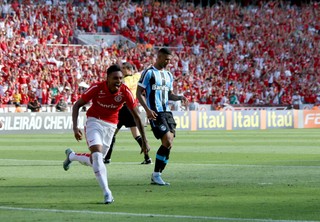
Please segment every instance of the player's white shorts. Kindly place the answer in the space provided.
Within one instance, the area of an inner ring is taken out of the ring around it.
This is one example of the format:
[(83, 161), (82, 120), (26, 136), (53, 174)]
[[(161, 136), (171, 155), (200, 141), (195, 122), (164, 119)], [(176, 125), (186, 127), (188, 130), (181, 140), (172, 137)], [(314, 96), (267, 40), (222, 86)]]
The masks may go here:
[(116, 129), (116, 124), (109, 123), (102, 120), (91, 117), (88, 117), (86, 123), (85, 131), (87, 144), (88, 144), (88, 148), (94, 145), (102, 145), (102, 152), (104, 158), (110, 147), (111, 142)]

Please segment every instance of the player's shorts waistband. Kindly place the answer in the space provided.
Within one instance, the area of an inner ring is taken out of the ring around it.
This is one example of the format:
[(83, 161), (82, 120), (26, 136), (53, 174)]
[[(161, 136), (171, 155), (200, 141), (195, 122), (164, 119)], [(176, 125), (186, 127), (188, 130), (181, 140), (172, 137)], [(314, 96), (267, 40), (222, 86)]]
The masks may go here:
[(94, 117), (87, 117), (87, 122), (96, 122), (105, 126), (108, 126), (116, 128), (117, 126), (117, 124), (108, 122), (102, 119), (101, 119)]

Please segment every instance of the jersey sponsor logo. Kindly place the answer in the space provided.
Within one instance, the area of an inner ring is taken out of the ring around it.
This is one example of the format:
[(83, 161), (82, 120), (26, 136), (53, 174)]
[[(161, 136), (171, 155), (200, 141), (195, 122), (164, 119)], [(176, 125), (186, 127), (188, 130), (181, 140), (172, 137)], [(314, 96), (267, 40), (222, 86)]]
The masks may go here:
[(100, 90), (98, 96), (98, 98), (105, 98), (107, 96), (106, 93), (102, 90)]
[(152, 90), (156, 90), (169, 91), (169, 87), (167, 86), (158, 86), (154, 84), (152, 86)]
[(118, 108), (118, 105), (110, 104), (102, 104), (101, 102), (97, 101), (97, 104), (104, 108), (110, 109), (114, 109)]

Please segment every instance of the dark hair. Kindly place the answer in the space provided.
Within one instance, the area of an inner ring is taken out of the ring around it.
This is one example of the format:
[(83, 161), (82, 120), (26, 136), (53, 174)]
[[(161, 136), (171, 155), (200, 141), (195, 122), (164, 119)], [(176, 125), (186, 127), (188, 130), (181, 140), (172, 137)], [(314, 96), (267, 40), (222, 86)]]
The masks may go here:
[(118, 64), (114, 64), (110, 66), (107, 70), (107, 75), (108, 75), (114, 72), (121, 71), (120, 66)]
[(172, 52), (167, 48), (161, 48), (158, 52), (158, 53), (162, 53), (168, 55), (172, 55)]

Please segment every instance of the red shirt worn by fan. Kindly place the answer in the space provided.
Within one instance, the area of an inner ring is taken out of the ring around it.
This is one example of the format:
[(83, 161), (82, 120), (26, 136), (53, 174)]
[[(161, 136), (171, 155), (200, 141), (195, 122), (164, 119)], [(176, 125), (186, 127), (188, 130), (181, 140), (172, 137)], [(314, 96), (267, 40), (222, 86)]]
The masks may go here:
[(105, 80), (104, 82), (96, 83), (89, 87), (84, 93), (81, 98), (86, 102), (92, 100), (92, 104), (86, 113), (87, 117), (93, 117), (110, 123), (117, 124), (118, 122), (118, 113), (124, 103), (126, 103), (127, 107), (131, 110), (137, 106), (136, 100), (135, 100), (133, 95), (129, 88), (125, 85), (123, 83), (117, 93), (111, 94), (108, 88)]

